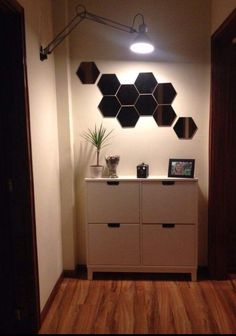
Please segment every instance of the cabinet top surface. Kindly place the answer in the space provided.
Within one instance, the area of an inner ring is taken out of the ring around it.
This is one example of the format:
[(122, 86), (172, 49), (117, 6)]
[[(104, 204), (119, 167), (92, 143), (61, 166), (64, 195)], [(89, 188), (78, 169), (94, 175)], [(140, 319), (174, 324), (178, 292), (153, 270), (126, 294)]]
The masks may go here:
[(197, 182), (198, 180), (198, 178), (176, 178), (164, 176), (150, 176), (146, 178), (138, 178), (135, 176), (121, 176), (117, 178), (101, 177), (103, 178), (85, 178), (85, 179), (86, 182), (97, 181), (139, 181), (145, 182), (146, 181), (180, 181)]

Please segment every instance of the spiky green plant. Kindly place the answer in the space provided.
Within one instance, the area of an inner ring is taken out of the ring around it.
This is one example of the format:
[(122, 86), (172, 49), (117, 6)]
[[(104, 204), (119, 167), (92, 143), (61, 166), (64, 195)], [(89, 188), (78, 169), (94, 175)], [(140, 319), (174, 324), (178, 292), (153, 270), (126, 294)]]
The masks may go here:
[(97, 164), (95, 165), (99, 166), (100, 165), (99, 162), (100, 150), (109, 144), (107, 142), (110, 138), (110, 136), (113, 131), (114, 130), (112, 130), (108, 132), (106, 128), (101, 124), (98, 128), (95, 124), (95, 128), (92, 130), (90, 129), (82, 134), (82, 136), (83, 138), (94, 146), (96, 147), (96, 160)]

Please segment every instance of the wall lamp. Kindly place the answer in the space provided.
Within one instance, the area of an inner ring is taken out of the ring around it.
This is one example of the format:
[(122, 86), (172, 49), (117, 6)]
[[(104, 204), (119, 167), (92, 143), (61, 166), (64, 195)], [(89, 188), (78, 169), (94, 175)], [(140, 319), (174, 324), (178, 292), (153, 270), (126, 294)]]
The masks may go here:
[[(48, 56), (77, 26), (81, 22), (86, 19), (117, 29), (126, 32), (131, 33), (136, 33), (137, 35), (130, 47), (131, 51), (142, 54), (150, 53), (154, 50), (154, 46), (152, 45), (150, 40), (147, 34), (147, 25), (145, 24), (143, 15), (139, 13), (134, 16), (132, 26), (128, 26), (109, 19), (101, 16), (96, 15), (87, 11), (83, 5), (78, 5), (76, 8), (76, 14), (63, 30), (44, 48), (41, 45), (40, 52), (40, 60), (43, 61), (48, 58)], [(141, 18), (142, 22), (136, 30), (135, 28), (135, 24), (138, 17)]]

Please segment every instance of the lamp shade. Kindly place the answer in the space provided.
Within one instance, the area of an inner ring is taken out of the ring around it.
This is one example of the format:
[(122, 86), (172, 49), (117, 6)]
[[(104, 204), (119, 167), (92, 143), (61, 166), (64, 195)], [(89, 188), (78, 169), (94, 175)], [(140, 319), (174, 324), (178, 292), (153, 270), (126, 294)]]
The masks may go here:
[(130, 47), (130, 50), (136, 53), (142, 54), (146, 54), (150, 53), (154, 51), (154, 47), (150, 39), (147, 35), (147, 28), (146, 24), (143, 24), (139, 26), (139, 29), (138, 34), (132, 43)]

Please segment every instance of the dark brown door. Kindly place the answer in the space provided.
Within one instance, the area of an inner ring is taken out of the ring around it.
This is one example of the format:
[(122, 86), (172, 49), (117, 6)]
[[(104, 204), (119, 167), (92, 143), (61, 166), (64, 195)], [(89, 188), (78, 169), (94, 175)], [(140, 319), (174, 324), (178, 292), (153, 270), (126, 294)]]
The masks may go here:
[(24, 14), (22, 9), (14, 0), (0, 0), (0, 46), (1, 51), (0, 62), (0, 155), (1, 159), (0, 166), (0, 183), (1, 193), (0, 202), (1, 206), (0, 223), (0, 269), (1, 289), (0, 332), (23, 333), (37, 332), (39, 326), (39, 306), (37, 260), (35, 232), (34, 210), (30, 139), (27, 87), (27, 81), (25, 67), (24, 26)]
[(218, 279), (225, 278), (230, 271), (236, 273), (236, 199), (235, 195), (236, 185), (236, 9), (214, 35), (212, 38), (212, 81), (210, 131), (210, 164), (209, 187), (209, 268), (212, 276)]

